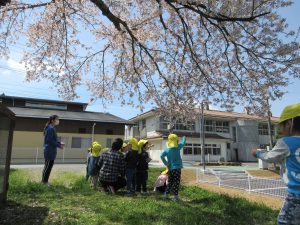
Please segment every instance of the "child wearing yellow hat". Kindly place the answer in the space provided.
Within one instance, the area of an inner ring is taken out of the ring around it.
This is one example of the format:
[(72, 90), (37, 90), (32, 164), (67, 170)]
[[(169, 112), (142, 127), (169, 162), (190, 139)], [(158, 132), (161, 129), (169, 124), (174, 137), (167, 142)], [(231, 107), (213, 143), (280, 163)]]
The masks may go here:
[(175, 134), (170, 134), (168, 137), (167, 148), (162, 152), (161, 157), (162, 162), (168, 167), (169, 171), (168, 183), (164, 197), (166, 199), (167, 199), (169, 194), (171, 191), (174, 193), (174, 197), (175, 201), (179, 201), (180, 200), (178, 194), (180, 182), (181, 174), (181, 169), (183, 168), (181, 156), (180, 151), (184, 146), (186, 142), (186, 138), (184, 136), (181, 142), (179, 144), (179, 139), (177, 135)]
[(272, 150), (268, 151), (259, 151), (256, 149), (252, 149), (252, 155), (270, 163), (281, 163), (281, 175), (288, 188), (288, 194), (286, 198), (282, 208), (278, 216), (277, 220), (278, 224), (300, 224), (300, 103), (286, 106), (280, 115), (280, 121), (279, 125), (284, 137), (278, 140), (275, 146)]
[(121, 151), (124, 155), (128, 152), (128, 147), (129, 147), (127, 143), (124, 142), (122, 146)]
[(94, 189), (96, 189), (97, 186), (98, 174), (99, 173), (97, 164), (99, 160), (100, 156), (101, 148), (103, 147), (97, 142), (93, 142), (92, 145), (90, 152), (91, 155), (88, 160), (88, 176), (92, 177), (91, 178), (91, 183)]
[(138, 150), (139, 152), (138, 142), (136, 138), (131, 138), (128, 143), (127, 148), (128, 150), (125, 156), (126, 167), (126, 171), (127, 187), (128, 194), (135, 194), (136, 182), (136, 170), (138, 159)]
[(161, 173), (158, 177), (154, 185), (154, 191), (156, 192), (165, 193), (167, 185), (168, 185), (168, 168), (161, 172)]
[(149, 166), (148, 165), (151, 160), (147, 151), (149, 149), (149, 145), (148, 140), (143, 139), (138, 142), (139, 149), (140, 151), (138, 155), (138, 159), (136, 177), (136, 190), (138, 193), (142, 191), (144, 191), (141, 193), (147, 194), (147, 186), (148, 174), (148, 170)]

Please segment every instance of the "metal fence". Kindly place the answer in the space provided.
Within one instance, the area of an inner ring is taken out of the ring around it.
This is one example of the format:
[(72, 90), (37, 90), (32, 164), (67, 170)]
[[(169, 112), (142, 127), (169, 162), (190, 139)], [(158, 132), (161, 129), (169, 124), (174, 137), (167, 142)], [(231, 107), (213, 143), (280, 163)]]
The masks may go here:
[(262, 194), (274, 196), (282, 198), (286, 197), (287, 191), (286, 193), (287, 188), (284, 182), (280, 179), (276, 179), (257, 177), (252, 176), (248, 174), (243, 171), (221, 171), (207, 170), (203, 171), (202, 169), (197, 169), (197, 181), (225, 187), (228, 187), (242, 190), (250, 192), (254, 192)]

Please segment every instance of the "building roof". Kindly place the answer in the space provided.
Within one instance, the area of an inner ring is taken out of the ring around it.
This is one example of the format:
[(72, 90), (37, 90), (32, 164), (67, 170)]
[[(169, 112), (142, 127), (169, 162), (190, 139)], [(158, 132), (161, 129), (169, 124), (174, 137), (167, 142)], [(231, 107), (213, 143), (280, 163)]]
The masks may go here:
[(45, 99), (35, 98), (24, 97), (16, 96), (11, 96), (3, 94), (2, 95), (1, 93), (0, 98), (5, 99), (16, 99), (28, 101), (33, 101), (46, 102), (57, 103), (64, 104), (81, 105), (86, 107), (88, 104), (89, 103), (76, 102), (70, 101), (54, 100)]
[[(243, 113), (234, 112), (230, 112), (215, 110), (204, 110), (204, 115), (208, 117), (222, 118), (231, 119), (250, 119), (254, 120), (263, 121), (267, 122), (268, 118), (266, 117), (260, 117), (260, 116)], [(134, 123), (142, 119), (148, 118), (149, 117), (155, 115), (155, 110), (153, 109), (129, 119), (129, 121), (134, 122)], [(271, 117), (271, 121), (274, 123), (279, 123), (279, 117)], [(195, 113), (199, 113), (199, 109), (195, 109)]]
[[(206, 115), (212, 117), (216, 117), (220, 118), (221, 117), (225, 118), (240, 119), (250, 119), (262, 121), (267, 121), (268, 119), (267, 117), (263, 117), (255, 115), (244, 113), (234, 112), (230, 112), (214, 110), (204, 110), (204, 115)], [(277, 123), (279, 123), (279, 117), (271, 117), (271, 121)], [(195, 109), (196, 112), (199, 112), (199, 109)]]
[(4, 115), (4, 116), (9, 118), (13, 120), (15, 119), (15, 114), (7, 107), (0, 104), (0, 114)]
[(100, 122), (116, 123), (127, 124), (131, 124), (133, 123), (129, 121), (113, 115), (109, 113), (92, 112), (84, 111), (80, 112), (72, 111), (67, 111), (57, 110), (45, 109), (14, 107), (8, 107), (15, 115), (16, 117), (35, 118), (40, 118), (47, 119), (52, 115), (58, 115), (60, 119), (65, 120), (81, 121)]
[[(147, 137), (148, 139), (161, 138), (167, 138), (169, 134), (169, 131), (165, 130), (158, 130), (154, 132), (152, 132), (148, 135), (147, 133)], [(193, 137), (200, 138), (200, 134), (199, 132), (181, 131), (177, 131), (173, 133), (175, 133), (179, 136), (181, 137), (184, 136), (189, 137)], [(229, 139), (214, 133), (205, 133), (205, 139)]]

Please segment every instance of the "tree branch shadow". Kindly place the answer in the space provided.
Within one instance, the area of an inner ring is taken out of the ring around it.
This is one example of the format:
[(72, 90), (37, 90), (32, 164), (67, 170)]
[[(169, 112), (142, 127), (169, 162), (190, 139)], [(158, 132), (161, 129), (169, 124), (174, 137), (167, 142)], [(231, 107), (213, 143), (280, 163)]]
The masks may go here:
[(47, 207), (43, 207), (37, 206), (38, 207), (20, 204), (14, 201), (9, 201), (4, 204), (4, 205), (0, 207), (0, 224), (3, 225), (39, 225), (43, 224), (43, 223), (45, 219), (48, 215), (49, 210)]

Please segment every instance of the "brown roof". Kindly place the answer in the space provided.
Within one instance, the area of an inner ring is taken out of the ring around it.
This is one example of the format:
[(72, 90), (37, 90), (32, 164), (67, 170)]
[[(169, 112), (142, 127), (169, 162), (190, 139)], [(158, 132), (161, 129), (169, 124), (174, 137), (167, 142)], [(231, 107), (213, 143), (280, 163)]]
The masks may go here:
[[(260, 116), (243, 113), (234, 112), (230, 112), (214, 110), (204, 110), (204, 115), (210, 116), (212, 117), (216, 117), (220, 118), (220, 117), (238, 119), (251, 119), (263, 121), (267, 121), (269, 119), (266, 117), (260, 117)], [(279, 117), (271, 117), (272, 122), (279, 123)], [(199, 112), (199, 109), (195, 109), (196, 112)]]
[[(149, 139), (160, 138), (167, 138), (169, 134), (169, 131), (165, 130), (158, 130), (154, 132), (153, 133), (152, 131), (150, 135), (147, 134), (147, 138)], [(183, 136), (190, 137), (195, 137), (200, 138), (200, 134), (199, 132), (183, 131), (177, 131), (173, 133), (177, 133), (176, 134), (181, 137)], [(205, 133), (205, 139), (228, 139), (230, 138), (226, 138), (214, 133)]]
[[(260, 117), (260, 116), (243, 113), (235, 112), (230, 112), (215, 110), (204, 110), (204, 115), (210, 117), (222, 118), (231, 119), (250, 119), (267, 122), (268, 118), (266, 117)], [(129, 119), (129, 121), (135, 122), (148, 117), (151, 116), (155, 115), (155, 110), (153, 109), (151, 110), (146, 112)], [(271, 117), (271, 121), (274, 123), (279, 123), (279, 117)], [(199, 109), (195, 109), (195, 113), (199, 113)]]

